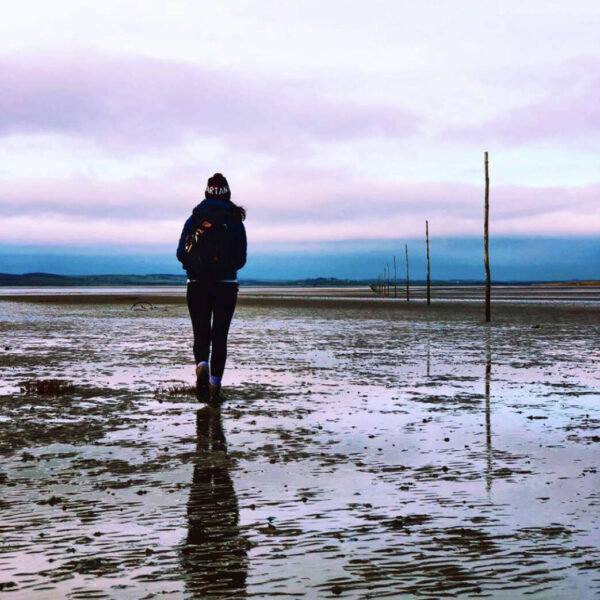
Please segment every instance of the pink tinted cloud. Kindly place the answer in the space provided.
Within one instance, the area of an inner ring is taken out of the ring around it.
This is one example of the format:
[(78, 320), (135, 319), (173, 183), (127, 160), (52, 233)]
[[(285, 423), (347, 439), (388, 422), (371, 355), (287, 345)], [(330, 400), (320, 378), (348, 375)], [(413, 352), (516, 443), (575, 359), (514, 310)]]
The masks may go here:
[(494, 118), (478, 124), (454, 128), (443, 133), (442, 138), (478, 143), (500, 143), (504, 145), (519, 145), (532, 142), (549, 140), (566, 143), (581, 143), (587, 145), (597, 145), (600, 132), (600, 112), (599, 108), (600, 88), (600, 60), (584, 59), (553, 66), (545, 65), (539, 69), (514, 69), (509, 73), (496, 75), (501, 86), (516, 90), (526, 90), (536, 96), (536, 100), (530, 102), (521, 107), (509, 110)]
[(295, 93), (284, 82), (252, 79), (187, 63), (136, 57), (111, 57), (89, 53), (75, 57), (53, 56), (0, 56), (0, 135), (48, 132), (80, 137), (111, 148), (142, 149), (178, 143), (189, 137), (216, 137), (238, 146), (268, 153), (283, 147), (298, 149), (311, 141), (336, 140), (375, 135), (405, 136), (418, 131), (419, 119), (409, 111), (394, 107), (330, 102), (322, 98), (317, 89), (312, 96)]
[[(334, 170), (287, 169), (267, 172), (252, 180), (238, 181), (230, 177), (234, 199), (248, 208), (247, 234), (252, 241), (314, 241), (356, 239), (392, 239), (421, 236), (425, 219), (429, 220), (437, 235), (480, 235), (482, 226), (482, 185), (437, 182), (407, 183), (360, 179)], [(203, 196), (203, 185), (197, 180), (188, 182), (166, 176), (162, 178), (111, 182), (88, 179), (30, 181), (26, 180), (0, 181), (0, 214), (3, 224), (0, 242), (35, 243), (40, 223), (45, 225), (39, 243), (76, 243), (84, 239), (96, 243), (173, 243), (194, 206)], [(600, 184), (576, 187), (491, 186), (491, 234), (563, 235), (600, 234), (600, 214), (597, 209)]]
[(37, 215), (42, 218), (58, 216), (71, 218), (92, 220), (107, 218), (114, 220), (136, 219), (141, 222), (168, 218), (173, 215), (183, 215), (204, 197), (205, 182), (195, 181), (136, 178), (123, 181), (106, 181), (83, 177), (77, 177), (72, 179), (0, 180), (0, 217), (18, 217)]
[[(363, 218), (393, 216), (401, 219), (416, 215), (425, 218), (451, 219), (459, 218), (480, 220), (482, 211), (483, 185), (451, 182), (415, 182), (372, 180), (357, 177), (341, 170), (287, 168), (267, 172), (247, 183), (244, 190), (251, 204), (268, 216), (269, 222), (326, 221), (340, 220), (344, 215), (356, 220)], [(495, 218), (525, 218), (557, 211), (564, 211), (576, 214), (594, 212), (600, 195), (600, 183), (586, 186), (561, 186), (533, 187), (513, 185), (492, 185), (492, 213)]]

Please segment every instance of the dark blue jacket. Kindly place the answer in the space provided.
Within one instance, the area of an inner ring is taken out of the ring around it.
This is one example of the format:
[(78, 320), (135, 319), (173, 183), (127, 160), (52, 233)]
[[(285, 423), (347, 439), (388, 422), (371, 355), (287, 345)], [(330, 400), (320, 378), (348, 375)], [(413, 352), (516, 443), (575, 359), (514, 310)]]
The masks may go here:
[(230, 201), (210, 197), (197, 205), (189, 218), (185, 222), (180, 238), (176, 255), (187, 273), (189, 279), (198, 281), (212, 279), (213, 275), (204, 270), (201, 264), (190, 265), (186, 264), (187, 254), (185, 248), (186, 238), (194, 232), (194, 225), (198, 220), (197, 216), (201, 213), (215, 217), (224, 218), (228, 228), (233, 234), (233, 259), (232, 269), (220, 274), (219, 280), (235, 280), (237, 276), (237, 270), (242, 268), (246, 264), (247, 242), (245, 228), (240, 216)]

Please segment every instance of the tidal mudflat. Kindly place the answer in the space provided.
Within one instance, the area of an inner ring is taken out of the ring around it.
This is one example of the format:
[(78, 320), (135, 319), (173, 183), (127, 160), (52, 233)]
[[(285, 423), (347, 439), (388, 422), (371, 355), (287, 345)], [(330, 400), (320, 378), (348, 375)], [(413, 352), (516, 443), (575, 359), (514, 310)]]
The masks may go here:
[(102, 304), (0, 301), (0, 595), (18, 599), (283, 598), (494, 598), (591, 599), (600, 596), (600, 304), (596, 302), (508, 302), (495, 306), (492, 325), (483, 324), (481, 306), (463, 300), (426, 305), (364, 299), (261, 298), (258, 294), (241, 302), (233, 322), (226, 384), (230, 399), (220, 410), (200, 406), (189, 392), (193, 381), (188, 318), (184, 304), (153, 297), (151, 306), (105, 299)]

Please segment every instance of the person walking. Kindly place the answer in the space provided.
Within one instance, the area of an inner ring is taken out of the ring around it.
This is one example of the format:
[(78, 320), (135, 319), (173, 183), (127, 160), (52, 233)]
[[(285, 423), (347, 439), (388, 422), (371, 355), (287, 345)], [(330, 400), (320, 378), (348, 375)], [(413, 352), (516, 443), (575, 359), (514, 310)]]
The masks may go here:
[(204, 200), (194, 208), (191, 216), (186, 220), (180, 238), (176, 255), (187, 273), (187, 303), (193, 330), (193, 350), (196, 366), (196, 395), (199, 401), (207, 401), (212, 404), (219, 404), (225, 400), (221, 389), (221, 385), (227, 354), (227, 339), (230, 325), (236, 306), (238, 290), (237, 273), (246, 263), (247, 243), (244, 221), (246, 216), (246, 210), (232, 202), (230, 188), (226, 178), (219, 172), (208, 179)]

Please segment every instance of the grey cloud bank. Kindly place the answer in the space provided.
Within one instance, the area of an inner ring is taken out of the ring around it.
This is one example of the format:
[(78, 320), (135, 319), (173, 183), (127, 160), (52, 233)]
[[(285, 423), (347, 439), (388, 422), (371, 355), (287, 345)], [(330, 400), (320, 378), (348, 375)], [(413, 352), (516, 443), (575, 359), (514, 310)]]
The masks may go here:
[(469, 124), (470, 114), (464, 113), (465, 124), (446, 129), (441, 122), (429, 123), (413, 108), (407, 108), (411, 90), (406, 91), (407, 106), (358, 102), (349, 96), (342, 100), (327, 100), (318, 80), (300, 82), (256, 76), (251, 77), (182, 61), (164, 60), (126, 55), (108, 55), (87, 50), (79, 56), (54, 53), (22, 55), (8, 54), (0, 55), (0, 136), (48, 133), (77, 137), (112, 151), (127, 152), (145, 152), (199, 137), (219, 139), (233, 148), (255, 153), (296, 156), (310, 152), (310, 142), (331, 142), (376, 136), (392, 139), (421, 135), (468, 144), (515, 146), (547, 140), (596, 148), (600, 126), (600, 113), (596, 107), (600, 92), (599, 59), (591, 58), (568, 61), (540, 73), (533, 67), (497, 72), (488, 85), (488, 93), (493, 96), (496, 90), (528, 90), (521, 105), (500, 111), (495, 117)]

